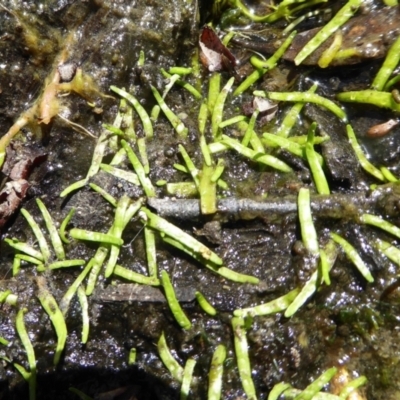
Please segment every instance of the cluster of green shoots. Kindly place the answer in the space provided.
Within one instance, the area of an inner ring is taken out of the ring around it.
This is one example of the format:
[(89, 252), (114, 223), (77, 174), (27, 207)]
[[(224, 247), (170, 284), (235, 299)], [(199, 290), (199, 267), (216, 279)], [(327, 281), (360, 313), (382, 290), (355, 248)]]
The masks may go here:
[(381, 68), (378, 72), (371, 85), (370, 89), (359, 91), (353, 91), (341, 93), (337, 95), (337, 100), (345, 102), (349, 102), (364, 103), (392, 110), (396, 112), (400, 111), (400, 97), (397, 89), (392, 90), (393, 86), (400, 81), (400, 75), (396, 75), (391, 78), (393, 72), (398, 65), (400, 57), (400, 37), (398, 37), (389, 50), (385, 60)]
[[(241, 115), (224, 120), (224, 107), (235, 80), (230, 78), (222, 87), (222, 74), (214, 72), (209, 80), (208, 95), (204, 97), (199, 87), (184, 80), (199, 68), (196, 64), (192, 68), (176, 67), (162, 72), (169, 82), (162, 94), (155, 88), (151, 88), (157, 104), (149, 114), (134, 95), (112, 85), (111, 90), (121, 96), (120, 109), (112, 125), (105, 125), (97, 141), (91, 165), (85, 178), (72, 184), (60, 194), (64, 197), (88, 185), (114, 207), (114, 219), (106, 234), (77, 228), (68, 229), (74, 210), (70, 210), (58, 229), (43, 202), (37, 198), (37, 204), (43, 216), (51, 246), (37, 223), (27, 210), (20, 210), (36, 236), (37, 244), (33, 245), (14, 239), (5, 239), (16, 252), (13, 265), (13, 275), (17, 277), (23, 265), (35, 265), (39, 276), (36, 281), (39, 288), (38, 298), (53, 325), (58, 339), (54, 359), (55, 366), (59, 362), (67, 337), (65, 318), (71, 301), (76, 293), (82, 309), (82, 343), (86, 343), (89, 336), (89, 322), (88, 299), (95, 289), (100, 276), (163, 288), (171, 312), (180, 328), (190, 330), (192, 324), (178, 300), (168, 272), (158, 270), (156, 239), (171, 245), (222, 278), (241, 283), (258, 284), (260, 279), (228, 269), (219, 255), (177, 226), (149, 210), (145, 205), (145, 197), (134, 201), (125, 195), (118, 199), (90, 181), (100, 170), (142, 188), (146, 198), (154, 198), (163, 187), (167, 195), (183, 197), (197, 195), (202, 215), (214, 215), (218, 210), (218, 190), (227, 189), (227, 183), (223, 180), (224, 160), (221, 156), (227, 151), (233, 151), (251, 162), (267, 166), (282, 174), (291, 173), (293, 168), (270, 153), (277, 148), (284, 149), (308, 162), (317, 194), (330, 195), (329, 183), (324, 171), (324, 159), (315, 149), (315, 145), (330, 138), (315, 136), (317, 125), (312, 123), (306, 136), (290, 136), (305, 103), (315, 103), (331, 112), (347, 124), (348, 137), (362, 168), (380, 182), (398, 182), (385, 167), (380, 169), (369, 162), (358, 142), (344, 110), (335, 102), (317, 94), (317, 84), (306, 92), (283, 93), (255, 91), (254, 95), (274, 100), (295, 103), (283, 118), (277, 133), (256, 133), (257, 109), (250, 118)], [(310, 203), (310, 189), (300, 188), (298, 195), (298, 211), (302, 241), (314, 261), (315, 271), (305, 284), (274, 300), (252, 307), (234, 310), (231, 321), (237, 365), (244, 392), (250, 400), (258, 398), (252, 377), (247, 338), (248, 322), (260, 316), (282, 313), (288, 318), (294, 315), (318, 289), (322, 285), (330, 285), (330, 272), (341, 248), (368, 283), (375, 280), (353, 245), (335, 232), (330, 232), (330, 240), (321, 247), (314, 224)], [(161, 110), (169, 122), (183, 144), (189, 132), (181, 118), (167, 105), (165, 98), (174, 84), (180, 85), (199, 101), (198, 127), (199, 141), (203, 162), (199, 169), (181, 143), (178, 147), (184, 163), (175, 165), (176, 169), (190, 175), (191, 182), (151, 182), (149, 175), (151, 167), (147, 157), (146, 145), (155, 135), (153, 128)], [(148, 274), (137, 273), (117, 263), (125, 229), (135, 215), (142, 221)], [(346, 399), (350, 392), (366, 382), (363, 376), (351, 382), (337, 396), (320, 392), (336, 373), (336, 368), (330, 368), (304, 390), (300, 391), (285, 383), (277, 384), (268, 397), (272, 400), (282, 396), (287, 399)], [(367, 99), (378, 99), (376, 105), (399, 111), (397, 103), (385, 98), (392, 95), (388, 91), (399, 77), (389, 80), (400, 59), (399, 38), (393, 45), (374, 81)], [(168, 347), (165, 336), (161, 333), (158, 343), (159, 355), (172, 377), (181, 383), (181, 399), (189, 397), (196, 360), (190, 357), (182, 367), (174, 358)], [(27, 353), (29, 372), (19, 364), (12, 363), (29, 383), (31, 400), (35, 399), (36, 381), (36, 361), (33, 347), (24, 324), (25, 308), (17, 311), (16, 330)], [(51, 270), (82, 267), (83, 269), (58, 303), (50, 292), (41, 273)], [(294, 31), (269, 60), (256, 60), (254, 72), (234, 90), (232, 96), (240, 95), (275, 66), (295, 36)], [(209, 373), (208, 399), (213, 400), (221, 398), (226, 345), (220, 344), (214, 350)], [(70, 244), (71, 240), (97, 242), (98, 247), (91, 260), (68, 259), (64, 246)], [(360, 223), (377, 227), (400, 239), (400, 229), (377, 215), (362, 214)], [(400, 266), (400, 249), (387, 242), (377, 240), (372, 244)], [(300, 63), (335, 31), (330, 25), (321, 37), (306, 45), (296, 63)], [(360, 1), (350, 0), (333, 19), (336, 28), (351, 16)], [(283, 1), (265, 21), (272, 22), (278, 16), (283, 18), (296, 1)], [(215, 316), (219, 311), (198, 291), (195, 297), (205, 313)], [(362, 92), (339, 94), (338, 100), (363, 102)], [(137, 137), (134, 128), (135, 111), (143, 127), (144, 137)], [(235, 123), (242, 134), (241, 140), (229, 136), (227, 129)], [(17, 300), (9, 291), (1, 294), (0, 301), (8, 301), (16, 306)], [(115, 153), (109, 165), (102, 162), (108, 148)], [(128, 355), (129, 364), (135, 362), (137, 353), (133, 347)], [(128, 171), (121, 166), (128, 159), (135, 172)], [(1, 337), (1, 344), (8, 345), (7, 340)], [(144, 65), (143, 54), (138, 63)], [(238, 5), (246, 12), (238, 0)]]
[[(398, 112), (400, 111), (400, 96), (397, 89), (392, 90), (393, 86), (400, 81), (400, 74), (391, 77), (399, 62), (400, 54), (400, 36), (390, 48), (382, 66), (372, 83), (370, 89), (345, 92), (337, 95), (337, 100), (344, 102), (364, 103)], [(348, 21), (362, 4), (363, 0), (349, 0), (336, 14), (300, 51), (293, 60), (296, 65), (300, 64), (330, 37), (334, 36), (333, 43), (323, 52), (317, 64), (323, 68), (328, 67), (333, 60), (351, 57), (355, 52), (351, 49), (341, 50), (342, 38), (340, 27)], [(264, 16), (258, 16), (254, 14), (243, 5), (240, 0), (236, 0), (235, 4), (245, 16), (256, 22), (272, 22), (282, 18), (289, 18), (303, 9), (311, 7), (319, 3), (324, 3), (325, 0), (300, 1), (296, 0), (284, 0), (276, 6), (274, 11)], [(257, 80), (270, 69), (270, 65), (256, 56), (252, 56), (251, 61), (256, 70), (236, 89), (236, 94), (240, 93)], [(303, 96), (303, 100), (296, 100), (296, 95), (292, 93), (294, 97), (290, 100), (282, 93), (270, 93), (270, 99), (280, 101), (308, 101)], [(321, 10), (317, 10), (301, 16), (286, 28), (284, 32), (288, 32), (307, 17), (313, 15)], [(397, 0), (388, 0), (384, 2), (389, 6), (394, 6), (398, 4)], [(332, 110), (338, 117), (345, 118), (344, 113)], [(381, 172), (378, 179), (383, 180)], [(282, 48), (284, 53), (286, 49), (284, 44)], [(291, 41), (289, 35), (286, 41)]]
[[(268, 6), (271, 11), (263, 15), (258, 15), (254, 13), (254, 11), (246, 7), (241, 0), (228, 0), (227, 2), (234, 8), (238, 9), (241, 13), (251, 21), (260, 23), (264, 22), (268, 23), (272, 23), (282, 19), (290, 20), (294, 18), (294, 21), (286, 27), (284, 31), (287, 32), (306, 19), (324, 12), (324, 9), (315, 9), (315, 6), (327, 4), (327, 0), (284, 0), (269, 4)], [(362, 0), (350, 0), (341, 10), (340, 12), (336, 14), (334, 22), (330, 21), (326, 26), (325, 31), (326, 32), (337, 24), (337, 21), (346, 21), (363, 2)], [(398, 5), (398, 0), (384, 0), (384, 3), (388, 6), (394, 6)], [(216, 0), (214, 4), (216, 10), (219, 10), (224, 0)], [(301, 12), (311, 8), (313, 10), (303, 13)], [(308, 49), (303, 52), (306, 53)]]

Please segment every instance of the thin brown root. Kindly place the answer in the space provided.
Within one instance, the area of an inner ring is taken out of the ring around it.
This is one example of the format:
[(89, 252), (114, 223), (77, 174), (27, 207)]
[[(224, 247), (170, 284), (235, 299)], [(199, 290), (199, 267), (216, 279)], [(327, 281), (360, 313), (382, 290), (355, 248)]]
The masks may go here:
[(83, 133), (95, 139), (97, 139), (97, 137), (87, 130), (87, 129), (80, 125), (71, 121), (64, 117), (60, 114), (58, 114), (58, 117), (62, 119), (64, 121), (69, 125), (71, 125), (72, 128), (81, 133)]

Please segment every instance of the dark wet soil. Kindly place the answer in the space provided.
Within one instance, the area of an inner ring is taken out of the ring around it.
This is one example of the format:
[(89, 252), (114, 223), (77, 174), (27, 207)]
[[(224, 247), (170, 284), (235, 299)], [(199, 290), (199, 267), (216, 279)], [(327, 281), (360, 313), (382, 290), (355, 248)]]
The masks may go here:
[[(52, 366), (56, 337), (50, 321), (37, 300), (36, 274), (44, 275), (53, 296), (59, 301), (80, 272), (76, 269), (68, 268), (40, 273), (30, 263), (14, 278), (11, 273), (14, 251), (3, 240), (0, 244), (0, 291), (9, 290), (18, 296), (18, 307), (2, 304), (0, 310), (0, 335), (11, 343), (0, 348), (0, 355), (28, 368), (25, 351), (15, 331), (15, 317), (18, 309), (26, 307), (25, 323), (35, 350), (38, 374), (37, 399), (72, 399), (78, 397), (67, 389), (74, 387), (95, 398), (105, 398), (104, 393), (122, 388), (127, 391), (106, 398), (125, 399), (179, 399), (179, 387), (160, 360), (156, 344), (163, 330), (173, 354), (182, 366), (190, 356), (197, 360), (191, 398), (206, 399), (210, 360), (217, 344), (227, 346), (222, 399), (246, 398), (241, 385), (234, 353), (231, 320), (234, 310), (270, 301), (305, 283), (312, 273), (312, 263), (302, 249), (297, 210), (280, 208), (270, 213), (220, 213), (216, 217), (186, 216), (165, 217), (197, 238), (222, 257), (227, 268), (260, 278), (259, 285), (241, 284), (224, 280), (181, 252), (157, 239), (157, 261), (159, 269), (168, 271), (182, 305), (193, 326), (186, 332), (177, 325), (160, 290), (139, 290), (135, 284), (118, 279), (107, 280), (101, 276), (93, 296), (89, 297), (90, 333), (87, 344), (81, 345), (81, 311), (78, 300), (74, 298), (67, 316), (68, 338), (60, 366)], [(363, 393), (367, 400), (400, 398), (399, 369), (400, 353), (398, 267), (369, 244), (378, 237), (398, 245), (394, 237), (358, 223), (360, 211), (374, 213), (399, 224), (399, 190), (396, 185), (382, 186), (379, 201), (369, 201), (373, 195), (369, 185), (378, 183), (361, 169), (348, 142), (344, 123), (319, 107), (307, 105), (296, 131), (304, 135), (313, 120), (332, 138), (318, 148), (326, 160), (329, 183), (333, 193), (347, 196), (348, 204), (338, 201), (318, 214), (319, 202), (315, 199), (315, 224), (321, 242), (327, 242), (330, 230), (339, 233), (356, 247), (375, 279), (373, 284), (367, 282), (341, 252), (331, 272), (332, 285), (324, 286), (289, 320), (281, 314), (254, 318), (247, 333), (254, 382), (259, 399), (265, 399), (274, 384), (285, 380), (301, 390), (330, 366), (342, 366), (353, 378), (363, 374), (369, 379)], [(95, 82), (99, 90), (89, 100), (72, 93), (62, 98), (60, 114), (98, 137), (104, 123), (112, 124), (118, 109), (118, 99), (109, 90), (110, 85), (124, 87), (136, 96), (149, 113), (154, 103), (149, 84), (162, 91), (166, 83), (159, 70), (176, 65), (189, 66), (197, 47), (199, 24), (195, 4), (183, 1), (91, 1), (53, 0), (40, 5), (35, 2), (4, 2), (11, 13), (0, 8), (0, 126), (2, 135), (39, 96), (60, 52), (67, 51), (67, 62), (74, 62)], [(77, 207), (70, 226), (106, 232), (113, 222), (114, 210), (102, 197), (87, 186), (64, 198), (59, 195), (69, 184), (86, 177), (96, 140), (55, 117), (50, 124), (29, 124), (22, 129), (22, 135), (11, 145), (17, 154), (20, 149), (44, 155), (26, 177), (30, 187), (20, 204), (45, 228), (35, 200), (41, 198), (59, 225), (72, 207)], [(295, 203), (299, 187), (309, 187), (314, 195), (315, 187), (305, 162), (283, 152), (275, 154), (294, 168), (292, 173), (284, 174), (248, 161), (233, 151), (223, 154), (226, 167), (223, 177), (229, 189), (219, 190), (219, 197), (260, 200), (265, 197)], [(174, 169), (173, 163), (182, 163), (177, 146), (182, 142), (197, 166), (202, 164), (196, 117), (201, 103), (181, 88), (173, 88), (166, 100), (177, 114), (186, 113), (185, 123), (189, 130), (187, 139), (179, 138), (162, 114), (154, 125), (156, 135), (147, 145), (151, 181), (166, 180), (173, 183), (188, 179), (187, 175)], [(287, 89), (307, 90), (312, 80), (320, 81), (319, 94), (332, 98), (336, 92), (366, 88), (381, 64), (381, 60), (370, 60), (351, 67), (337, 67), (322, 71), (316, 67), (298, 68), (285, 61), (279, 65), (280, 74), (266, 75), (259, 87), (263, 89), (281, 84)], [(395, 127), (387, 136), (376, 139), (366, 138), (367, 128), (393, 117), (392, 113), (369, 107), (345, 106), (354, 129), (374, 165), (384, 165), (399, 177), (400, 126)], [(140, 273), (147, 271), (142, 224), (136, 217), (123, 234), (124, 243), (118, 263)], [(0, 399), (28, 399), (28, 386), (10, 362), (0, 363)], [(117, 198), (127, 193), (133, 200), (143, 196), (142, 189), (101, 171), (91, 180)], [(33, 245), (36, 240), (24, 217), (17, 211), (9, 218), (2, 231), (2, 239), (16, 237)], [(73, 240), (66, 248), (68, 258), (91, 259), (97, 247)], [(194, 299), (195, 290), (201, 291), (219, 312), (213, 318), (205, 314)], [(229, 97), (224, 117), (237, 115), (250, 95), (234, 99)], [(280, 123), (288, 106), (282, 104), (273, 123), (258, 128), (260, 132), (272, 130)], [(202, 93), (207, 94), (209, 74), (201, 70)], [(130, 348), (137, 348), (137, 359), (135, 365), (127, 365)], [(201, 20), (210, 17), (208, 4), (200, 4)], [(135, 129), (139, 138), (144, 135), (140, 120), (135, 118)], [(137, 67), (140, 50), (145, 52), (145, 66)], [(161, 186), (157, 191), (158, 198), (169, 197)], [(103, 161), (108, 163), (114, 154), (110, 148)], [(241, 134), (233, 128), (227, 131), (234, 137)], [(239, 56), (245, 50), (232, 48)], [(223, 73), (223, 84), (230, 77)], [(132, 169), (126, 161), (123, 168)]]

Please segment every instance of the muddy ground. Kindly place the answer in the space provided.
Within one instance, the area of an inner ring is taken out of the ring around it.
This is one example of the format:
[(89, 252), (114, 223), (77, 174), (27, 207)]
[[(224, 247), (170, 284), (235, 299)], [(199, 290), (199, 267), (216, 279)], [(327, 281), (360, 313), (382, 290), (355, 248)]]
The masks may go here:
[[(17, 310), (26, 306), (25, 323), (36, 353), (38, 374), (37, 393), (39, 399), (77, 399), (68, 389), (72, 386), (97, 399), (107, 392), (122, 389), (106, 398), (125, 399), (179, 399), (179, 387), (160, 360), (156, 345), (162, 331), (181, 366), (190, 356), (197, 360), (191, 398), (206, 399), (208, 373), (212, 355), (218, 343), (227, 346), (222, 399), (245, 398), (239, 377), (233, 346), (232, 311), (270, 301), (304, 284), (310, 276), (312, 263), (302, 247), (295, 199), (300, 187), (311, 188), (316, 229), (322, 244), (328, 240), (330, 230), (339, 233), (353, 243), (374, 277), (374, 283), (368, 283), (341, 251), (331, 273), (331, 286), (323, 285), (290, 320), (281, 313), (253, 319), (247, 333), (253, 377), (259, 399), (265, 399), (275, 383), (285, 381), (302, 390), (323, 371), (333, 366), (344, 368), (353, 378), (364, 374), (369, 382), (359, 394), (368, 400), (400, 398), (399, 369), (400, 352), (398, 267), (369, 244), (378, 237), (397, 244), (396, 238), (360, 223), (359, 216), (365, 212), (379, 215), (399, 225), (400, 190), (396, 184), (385, 184), (372, 192), (369, 185), (379, 183), (362, 170), (348, 142), (344, 123), (327, 111), (313, 105), (306, 105), (296, 133), (305, 134), (312, 120), (332, 138), (317, 149), (326, 157), (328, 178), (333, 195), (326, 204), (317, 196), (307, 163), (283, 151), (274, 153), (293, 168), (292, 173), (282, 173), (249, 161), (232, 151), (224, 153), (226, 189), (218, 189), (220, 198), (248, 199), (288, 205), (265, 212), (220, 212), (213, 216), (186, 216), (183, 209), (166, 218), (203, 242), (224, 259), (224, 264), (233, 270), (260, 278), (259, 285), (241, 284), (223, 279), (178, 250), (157, 239), (157, 262), (159, 269), (168, 271), (193, 328), (183, 331), (175, 321), (159, 289), (143, 288), (118, 278), (100, 279), (93, 295), (89, 297), (90, 333), (88, 343), (81, 345), (81, 308), (75, 297), (66, 318), (68, 333), (66, 348), (59, 366), (52, 366), (56, 339), (51, 323), (38, 301), (36, 276), (43, 275), (52, 294), (58, 302), (80, 272), (75, 267), (39, 273), (31, 263), (24, 266), (15, 278), (11, 272), (15, 251), (2, 240), (0, 244), (0, 288), (18, 295), (18, 307), (2, 303), (0, 333), (10, 344), (0, 347), (0, 354), (12, 361), (0, 363), (0, 399), (28, 399), (28, 387), (11, 362), (27, 366), (26, 353), (14, 329)], [(87, 100), (72, 92), (60, 100), (59, 114), (99, 137), (103, 123), (113, 124), (120, 99), (108, 89), (112, 85), (123, 87), (136, 96), (149, 113), (155, 103), (149, 84), (162, 91), (166, 84), (159, 67), (188, 66), (196, 53), (200, 26), (211, 18), (209, 1), (197, 5), (182, 1), (97, 1), (79, 2), (58, 0), (43, 3), (7, 1), (3, 4), (9, 11), (0, 8), (0, 119), (1, 135), (36, 101), (56, 66), (61, 53), (65, 53), (64, 63), (74, 63), (96, 82), (96, 89)], [(77, 209), (70, 226), (106, 233), (114, 218), (113, 207), (87, 185), (62, 199), (59, 194), (70, 184), (86, 176), (96, 140), (56, 116), (48, 124), (28, 123), (7, 152), (8, 162), (27, 154), (35, 160), (26, 179), (30, 185), (20, 204), (45, 228), (35, 200), (41, 198), (58, 225), (73, 206)], [(201, 102), (179, 87), (173, 88), (165, 100), (183, 119), (190, 132), (186, 139), (179, 138), (162, 114), (154, 125), (154, 138), (146, 142), (152, 183), (189, 181), (188, 175), (173, 169), (174, 163), (182, 163), (177, 144), (183, 144), (197, 165), (201, 166), (197, 117)], [(305, 91), (313, 80), (320, 83), (319, 93), (332, 99), (336, 92), (366, 88), (383, 61), (375, 59), (323, 70), (315, 66), (296, 67), (289, 61), (280, 62), (278, 71), (266, 75), (258, 87), (275, 91), (277, 87)], [(397, 116), (370, 106), (345, 106), (350, 121), (372, 164), (387, 166), (399, 177), (399, 126), (382, 138), (366, 138), (367, 128)], [(143, 274), (147, 270), (141, 221), (135, 217), (124, 232), (124, 242), (118, 263)], [(90, 180), (118, 198), (127, 193), (134, 200), (145, 195), (141, 188), (101, 171)], [(2, 239), (14, 237), (34, 245), (36, 239), (18, 208), (2, 227)], [(66, 247), (67, 257), (89, 260), (98, 246), (74, 240)], [(250, 94), (227, 100), (224, 117), (236, 116), (251, 98)], [(210, 318), (193, 298), (196, 290), (201, 291), (219, 312)], [(242, 59), (237, 80), (246, 73), (248, 54), (239, 45), (231, 50)], [(203, 68), (191, 83), (201, 82), (203, 96), (207, 96), (209, 73)], [(281, 104), (276, 118), (259, 132), (273, 130), (281, 121), (289, 106)], [(129, 349), (137, 348), (137, 361), (128, 366)], [(137, 137), (145, 135), (139, 118), (134, 118)], [(157, 187), (157, 198), (169, 199), (164, 187)], [(145, 54), (144, 66), (137, 66), (141, 49)], [(109, 148), (103, 162), (109, 163), (114, 154)], [(226, 131), (234, 137), (241, 134), (233, 128)], [(229, 78), (229, 73), (222, 74), (223, 85)], [(169, 214), (153, 204), (155, 212)], [(133, 169), (127, 160), (122, 167)]]

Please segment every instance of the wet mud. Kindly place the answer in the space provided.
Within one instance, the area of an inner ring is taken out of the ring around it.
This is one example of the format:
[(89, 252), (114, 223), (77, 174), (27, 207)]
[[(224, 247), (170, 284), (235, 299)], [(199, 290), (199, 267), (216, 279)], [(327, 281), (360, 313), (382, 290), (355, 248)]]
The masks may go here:
[[(14, 327), (17, 310), (26, 306), (25, 323), (37, 357), (37, 399), (72, 399), (78, 396), (68, 391), (71, 386), (96, 399), (179, 399), (181, 386), (173, 379), (159, 357), (156, 344), (163, 331), (169, 346), (181, 366), (191, 357), (197, 360), (190, 398), (205, 399), (211, 358), (218, 343), (227, 347), (222, 396), (225, 400), (245, 398), (235, 358), (231, 320), (234, 310), (271, 301), (304, 284), (312, 274), (314, 264), (301, 244), (296, 198), (300, 187), (311, 188), (314, 221), (321, 243), (328, 242), (330, 230), (340, 234), (354, 245), (376, 280), (370, 285), (341, 251), (331, 272), (331, 286), (323, 285), (291, 319), (280, 313), (251, 319), (247, 333), (252, 372), (258, 396), (264, 400), (275, 383), (285, 381), (302, 390), (323, 371), (332, 366), (344, 367), (352, 376), (365, 375), (369, 381), (359, 394), (369, 400), (396, 399), (400, 396), (399, 371), (400, 348), (398, 267), (369, 244), (378, 238), (399, 244), (391, 235), (360, 223), (360, 215), (365, 212), (379, 215), (399, 225), (400, 195), (398, 184), (381, 185), (375, 192), (369, 186), (376, 181), (361, 169), (347, 140), (345, 123), (319, 107), (308, 104), (295, 131), (305, 135), (313, 120), (317, 122), (321, 136), (329, 135), (331, 139), (318, 147), (325, 160), (332, 197), (318, 196), (307, 166), (302, 159), (276, 151), (294, 170), (285, 174), (247, 160), (232, 151), (224, 153), (226, 188), (221, 190), (216, 216), (201, 216), (197, 199), (171, 199), (162, 186), (156, 188), (156, 197), (147, 201), (150, 208), (201, 241), (224, 259), (224, 265), (238, 272), (260, 278), (259, 285), (235, 283), (221, 278), (187, 255), (157, 238), (157, 267), (171, 274), (177, 297), (193, 326), (189, 331), (179, 328), (167, 304), (162, 289), (142, 286), (117, 278), (107, 279), (101, 276), (93, 295), (89, 297), (90, 334), (87, 344), (81, 344), (82, 315), (77, 297), (72, 300), (66, 319), (69, 334), (60, 364), (54, 368), (53, 361), (56, 337), (50, 321), (40, 305), (35, 275), (43, 275), (57, 302), (80, 273), (79, 267), (40, 272), (29, 263), (13, 278), (11, 273), (15, 251), (2, 239), (15, 238), (34, 245), (37, 239), (18, 209), (22, 206), (44, 227), (44, 222), (35, 202), (40, 197), (58, 226), (73, 206), (77, 210), (71, 221), (71, 226), (105, 233), (114, 221), (114, 208), (88, 186), (61, 198), (62, 189), (86, 176), (97, 141), (75, 125), (79, 125), (98, 138), (104, 123), (111, 124), (118, 110), (119, 98), (108, 89), (112, 84), (133, 93), (149, 112), (155, 104), (150, 84), (162, 91), (166, 83), (159, 69), (190, 64), (198, 45), (199, 30), (208, 12), (201, 3), (199, 16), (195, 2), (175, 1), (89, 1), (55, 0), (44, 3), (6, 1), (0, 12), (0, 136), (38, 100), (48, 85), (46, 80), (55, 76), (61, 55), (63, 64), (75, 63), (88, 80), (80, 93), (69, 91), (57, 100), (57, 112), (48, 123), (40, 123), (37, 114), (21, 130), (22, 134), (11, 143), (7, 161), (17, 160), (22, 149), (41, 156), (24, 177), (29, 186), (5, 220), (0, 245), (0, 291), (10, 290), (18, 296), (18, 308), (3, 302), (0, 308), (0, 335), (10, 343), (0, 347), (0, 356), (9, 358), (0, 362), (0, 399), (28, 399), (28, 386), (12, 363), (28, 367), (25, 350)], [(183, 118), (189, 130), (187, 139), (179, 138), (162, 114), (154, 125), (156, 135), (147, 145), (151, 181), (179, 182), (188, 180), (188, 175), (173, 168), (174, 163), (183, 163), (177, 148), (182, 142), (197, 166), (203, 163), (198, 138), (198, 114), (200, 103), (181, 88), (172, 89), (166, 101)], [(313, 80), (319, 80), (322, 94), (328, 97), (345, 90), (365, 89), (381, 65), (381, 60), (360, 60), (358, 65), (334, 67), (323, 70), (314, 65), (296, 68), (289, 60), (279, 63), (279, 72), (268, 75), (258, 84), (260, 89), (281, 87), (307, 90)], [(368, 138), (367, 129), (392, 117), (392, 112), (350, 104), (345, 107), (356, 134), (374, 164), (384, 165), (399, 177), (400, 126), (395, 126), (385, 137)], [(142, 223), (136, 216), (124, 231), (119, 263), (140, 274), (148, 271)], [(135, 200), (144, 196), (143, 188), (101, 171), (90, 180), (118, 199), (125, 194)], [(87, 242), (73, 241), (65, 246), (68, 258), (90, 260), (98, 246)], [(233, 117), (252, 96), (246, 95), (228, 100), (223, 118)], [(201, 291), (219, 312), (214, 316), (207, 315), (195, 300), (195, 291)], [(276, 118), (258, 129), (271, 132), (282, 120), (288, 105), (280, 104)], [(203, 69), (198, 77), (206, 94), (210, 74)], [(134, 119), (137, 137), (145, 136), (138, 118)], [(129, 350), (137, 349), (136, 363), (128, 364)], [(238, 57), (248, 51), (238, 44), (231, 49)], [(249, 67), (245, 54), (236, 79)], [(145, 54), (145, 66), (137, 66), (141, 49)], [(12, 182), (8, 170), (3, 170), (3, 181)], [(114, 154), (110, 148), (103, 162), (109, 162)], [(232, 128), (229, 133), (237, 137), (240, 133)], [(122, 167), (132, 170), (128, 160)], [(223, 83), (230, 77), (223, 73)]]

